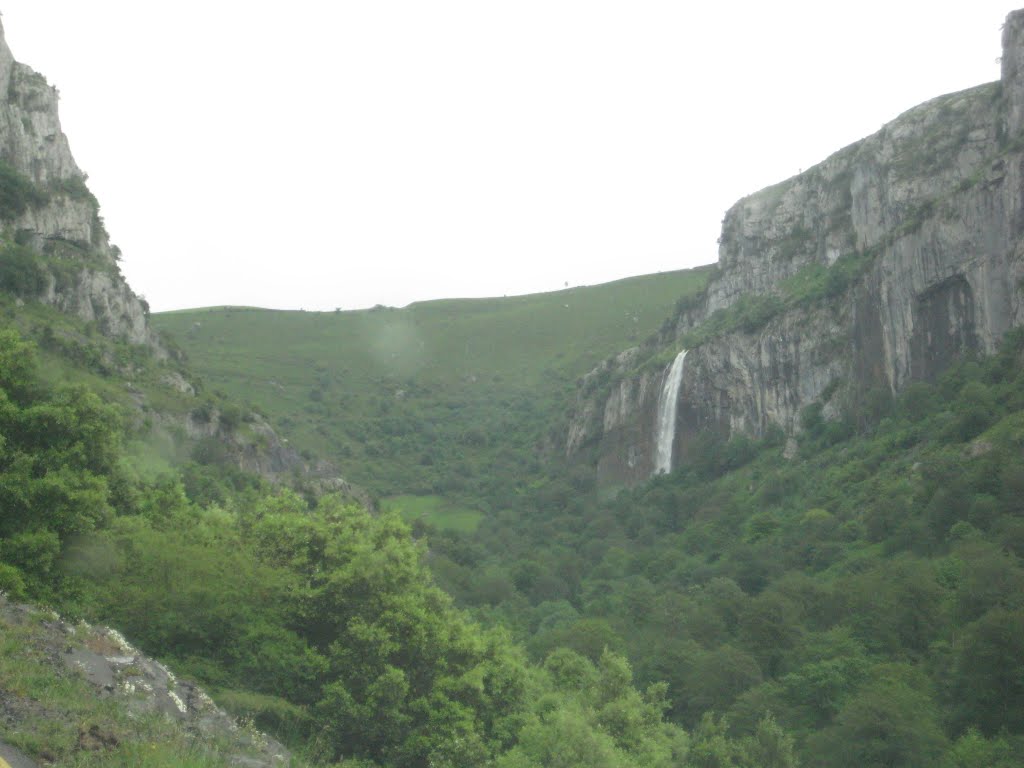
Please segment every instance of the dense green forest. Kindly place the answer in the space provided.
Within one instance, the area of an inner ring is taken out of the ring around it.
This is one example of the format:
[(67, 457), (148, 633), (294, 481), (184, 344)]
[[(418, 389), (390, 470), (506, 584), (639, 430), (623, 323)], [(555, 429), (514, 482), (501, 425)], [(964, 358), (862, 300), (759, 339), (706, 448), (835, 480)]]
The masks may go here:
[(1013, 333), (993, 358), (962, 361), (935, 383), (914, 383), (897, 399), (879, 393), (833, 422), (822, 419), (820, 404), (804, 410), (800, 456), (783, 459), (781, 432), (760, 441), (705, 435), (690, 464), (601, 503), (580, 475), (557, 474), (511, 503), (507, 512), (487, 518), (473, 535), (419, 528), (431, 543), (431, 568), (448, 591), (487, 622), (509, 626), (537, 661), (566, 646), (592, 659), (609, 647), (633, 660), (639, 682), (667, 681), (671, 720), (692, 729), (712, 710), (724, 717), (731, 734), (751, 735), (767, 711), (796, 739), (797, 753), (808, 765), (845, 766), (1018, 765), (1024, 757), (1024, 569), (1024, 334)]
[[(220, 484), (221, 504), (191, 499), (186, 482), (189, 467), (149, 477), (128, 447), (146, 429), (124, 407), (80, 384), (53, 383), (31, 342), (9, 323), (0, 333), (0, 586), (10, 597), (45, 602), (69, 614), (114, 623), (145, 648), (209, 685), (223, 704), (283, 736), (311, 763), (380, 766), (563, 766), (794, 765), (792, 740), (767, 713), (750, 736), (733, 737), (710, 715), (689, 733), (664, 717), (671, 705), (664, 683), (635, 688), (630, 661), (610, 647), (592, 657), (561, 647), (534, 664), (500, 627), (486, 628), (453, 605), (422, 564), (428, 550), (395, 514), (373, 514), (328, 495), (311, 503), (293, 492), (257, 481)], [(61, 764), (78, 764), (73, 744), (55, 755), (52, 743), (33, 741)], [(110, 764), (129, 764), (136, 745), (126, 740), (109, 756)], [(19, 666), (0, 665), (0, 685), (15, 684), (5, 675)], [(158, 765), (179, 765), (172, 756)]]
[[(221, 702), (283, 736), (314, 763), (353, 758), (381, 766), (550, 766), (1019, 765), (1022, 757), (1024, 625), (1024, 505), (1024, 335), (1013, 334), (993, 358), (963, 361), (934, 384), (915, 383), (896, 399), (881, 396), (828, 422), (814, 405), (804, 412), (801, 456), (782, 459), (781, 433), (758, 442), (709, 436), (691, 464), (608, 501), (599, 499), (586, 474), (550, 464), (547, 477), (493, 503), (476, 528), (440, 530), (420, 519), (410, 528), (394, 513), (370, 514), (333, 496), (311, 499), (211, 464), (161, 462), (156, 473), (138, 447), (147, 427), (106, 390), (81, 384), (46, 351), (46, 326), (20, 323), (40, 338), (40, 350), (10, 323), (0, 336), (0, 504), (0, 585), (6, 592), (119, 626), (141, 645), (212, 687)], [(135, 370), (159, 365), (138, 353)]]
[[(597, 664), (606, 648), (630, 660), (640, 687), (667, 683), (668, 720), (692, 731), (714, 722), (733, 738), (752, 738), (766, 715), (794, 739), (795, 755), (806, 765), (1018, 765), (1024, 758), (1024, 633), (1024, 572), (1019, 561), (1024, 549), (1024, 336), (1011, 334), (993, 358), (962, 360), (937, 381), (914, 383), (896, 398), (884, 391), (857, 393), (838, 418), (826, 419), (820, 402), (803, 411), (799, 456), (785, 460), (781, 430), (760, 441), (705, 433), (687, 465), (609, 500), (600, 496), (589, 467), (564, 465), (549, 447), (547, 462), (516, 473), (518, 484), (477, 484), (471, 489), (444, 484), (445, 473), (459, 474), (457, 465), (439, 461), (432, 469), (441, 484), (411, 486), (383, 507), (403, 510), (437, 583), (484, 626), (505, 629), (536, 664), (567, 648)], [(483, 473), (508, 433), (518, 435), (522, 455), (544, 455), (544, 430), (526, 419), (511, 429), (484, 419)], [(225, 382), (243, 382), (257, 355), (243, 348), (231, 362), (210, 368)], [(415, 422), (439, 397), (428, 390), (419, 401), (400, 404), (400, 417)], [(197, 334), (183, 343), (204, 369), (217, 346)], [(243, 335), (221, 311), (211, 316), (223, 347)], [(475, 423), (472, 412), (451, 411), (445, 434), (460, 434)], [(362, 424), (369, 431), (387, 422), (390, 414), (369, 409)], [(508, 403), (497, 399), (490, 405), (509, 418)]]

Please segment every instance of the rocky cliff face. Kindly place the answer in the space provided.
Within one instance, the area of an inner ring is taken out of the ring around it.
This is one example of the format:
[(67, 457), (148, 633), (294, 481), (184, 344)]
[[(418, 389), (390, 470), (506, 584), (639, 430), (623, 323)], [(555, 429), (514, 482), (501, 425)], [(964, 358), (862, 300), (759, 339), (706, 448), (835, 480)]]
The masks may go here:
[(1, 223), (4, 234), (62, 263), (62, 269), (49, 271), (46, 288), (37, 299), (96, 324), (107, 335), (150, 347), (159, 358), (167, 354), (146, 321), (146, 307), (121, 278), (117, 265), (118, 250), (111, 246), (99, 215), (98, 204), (85, 185), (85, 177), (76, 164), (58, 118), (58, 91), (28, 66), (15, 61), (0, 29), (0, 159), (14, 178), (32, 191), (26, 204), (13, 206)]
[[(58, 91), (30, 67), (15, 61), (0, 29), (0, 236), (0, 249), (22, 247), (35, 254), (43, 275), (39, 293), (19, 295), (18, 301), (39, 301), (91, 324), (104, 336), (148, 348), (159, 363), (171, 355), (148, 321), (148, 306), (131, 290), (118, 269), (119, 249), (111, 245), (99, 214), (99, 207), (74, 159), (58, 117)], [(137, 371), (110, 362), (107, 369), (120, 370), (137, 409), (140, 424), (146, 420), (156, 432), (182, 442), (184, 449), (195, 449), (202, 440), (213, 440), (220, 445), (219, 455), (241, 469), (276, 481), (299, 482), (312, 492), (340, 492), (370, 506), (370, 498), (338, 476), (337, 470), (325, 462), (307, 461), (259, 417), (254, 415), (240, 430), (226, 423), (219, 410), (206, 404), (183, 415), (155, 412), (131, 380)], [(189, 399), (197, 395), (194, 385), (171, 365), (162, 366), (161, 384)]]
[(613, 386), (581, 388), (566, 448), (570, 457), (596, 451), (599, 479), (604, 485), (636, 482), (651, 475), (653, 412), (665, 367), (637, 366), (637, 361), (652, 357), (667, 362), (666, 351), (690, 347), (680, 398), (676, 455), (685, 462), (694, 435), (703, 430), (760, 436), (773, 424), (798, 438), (802, 408), (824, 400), (825, 416), (832, 418), (870, 391), (896, 392), (913, 380), (934, 378), (961, 354), (992, 352), (1005, 332), (1024, 321), (1024, 238), (1024, 12), (1013, 12), (1004, 28), (1002, 81), (932, 100), (903, 114), (874, 135), (844, 149), (803, 174), (738, 201), (726, 214), (721, 235), (718, 271), (702, 298), (675, 317), (655, 344), (605, 364), (589, 381), (603, 375)]
[(5, 40), (0, 43), (0, 93), (6, 96), (0, 114), (0, 151), (4, 160), (24, 173), (36, 183), (44, 184), (82, 175), (71, 154), (67, 139), (61, 130), (57, 109), (58, 95), (56, 89), (48, 85), (44, 77), (23, 64), (16, 62)]

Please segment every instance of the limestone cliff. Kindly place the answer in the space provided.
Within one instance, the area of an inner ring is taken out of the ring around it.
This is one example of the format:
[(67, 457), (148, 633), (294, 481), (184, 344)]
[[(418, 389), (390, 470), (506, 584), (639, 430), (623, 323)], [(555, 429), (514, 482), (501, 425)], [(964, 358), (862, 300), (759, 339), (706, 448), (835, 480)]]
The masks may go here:
[[(138, 379), (145, 371), (117, 354), (112, 343), (94, 343), (86, 333), (70, 340), (69, 347), (90, 349), (80, 357), (101, 360), (102, 374), (124, 377), (140, 432), (148, 425), (160, 437), (170, 437), (186, 455), (200, 447), (199, 442), (213, 440), (219, 444), (218, 457), (248, 471), (277, 481), (298, 482), (313, 491), (337, 491), (369, 503), (362, 491), (348, 485), (328, 463), (304, 459), (258, 415), (249, 413), (244, 425), (235, 429), (209, 397), (197, 404), (197, 387), (148, 322), (148, 306), (132, 290), (118, 269), (119, 250), (110, 243), (99, 212), (99, 204), (86, 185), (86, 178), (74, 160), (59, 120), (57, 89), (29, 67), (14, 60), (0, 27), (0, 267), (17, 259), (31, 261), (32, 279), (20, 280), (15, 300), (20, 303), (38, 301), (85, 322), (90, 334), (97, 330), (105, 339), (147, 348), (154, 358), (158, 385), (180, 397), (175, 409), (167, 407), (167, 392), (158, 395), (162, 408), (156, 409)], [(4, 270), (0, 269), (0, 289), (13, 290), (2, 281)]]
[[(725, 214), (717, 270), (704, 295), (680, 310), (654, 343), (605, 364), (582, 385), (566, 446), (570, 457), (594, 452), (602, 484), (633, 483), (650, 476), (653, 414), (662, 378), (671, 352), (689, 346), (680, 398), (676, 453), (684, 462), (695, 434), (706, 429), (759, 436), (773, 424), (798, 437), (802, 408), (824, 401), (826, 417), (834, 417), (873, 391), (897, 392), (911, 381), (933, 378), (961, 354), (992, 352), (1005, 332), (1024, 321), (1024, 238), (1024, 11), (1011, 13), (1004, 28), (1001, 81), (934, 99), (901, 115), (872, 136), (843, 149), (805, 173), (740, 200)], [(587, 386), (601, 375), (612, 385)]]
[[(85, 186), (85, 177), (76, 164), (58, 117), (58, 91), (28, 66), (15, 61), (0, 28), (0, 160), (4, 164), (5, 182), (23, 192), (4, 212), (1, 223), (4, 235), (49, 257), (45, 289), (35, 298), (93, 323), (105, 334), (150, 347), (159, 357), (167, 354), (146, 321), (146, 306), (125, 283), (117, 267), (118, 250), (110, 244), (99, 213), (98, 203)], [(51, 268), (59, 262), (61, 269)]]

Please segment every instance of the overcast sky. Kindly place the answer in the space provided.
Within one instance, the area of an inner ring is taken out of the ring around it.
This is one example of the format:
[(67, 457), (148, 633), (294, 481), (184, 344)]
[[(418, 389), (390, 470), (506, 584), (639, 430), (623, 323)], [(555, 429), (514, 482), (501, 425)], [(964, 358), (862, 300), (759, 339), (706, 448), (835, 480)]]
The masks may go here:
[(543, 291), (713, 262), (722, 214), (736, 199), (805, 169), (923, 100), (999, 78), (1000, 26), (1011, 6), (1004, 2), (687, 2), (528, 0), (409, 0), (149, 3), (108, 0), (0, 0), (7, 40), (16, 58), (36, 68), (61, 90), (61, 119), (79, 165), (87, 172), (130, 284), (158, 310), (224, 304), (313, 309), (356, 308), (444, 297), (497, 295)]

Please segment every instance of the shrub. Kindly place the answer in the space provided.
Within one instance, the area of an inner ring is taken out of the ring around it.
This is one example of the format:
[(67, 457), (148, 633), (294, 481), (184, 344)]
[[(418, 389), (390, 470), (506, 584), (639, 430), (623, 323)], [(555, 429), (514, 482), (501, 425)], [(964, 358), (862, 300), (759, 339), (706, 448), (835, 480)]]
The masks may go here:
[(23, 175), (7, 163), (0, 161), (0, 220), (10, 221), (24, 214), (29, 208), (44, 205), (48, 200), (48, 196), (34, 185), (32, 181)]
[(0, 249), (0, 289), (18, 296), (28, 297), (38, 295), (45, 288), (46, 280), (46, 275), (35, 253), (28, 248), (11, 243)]

